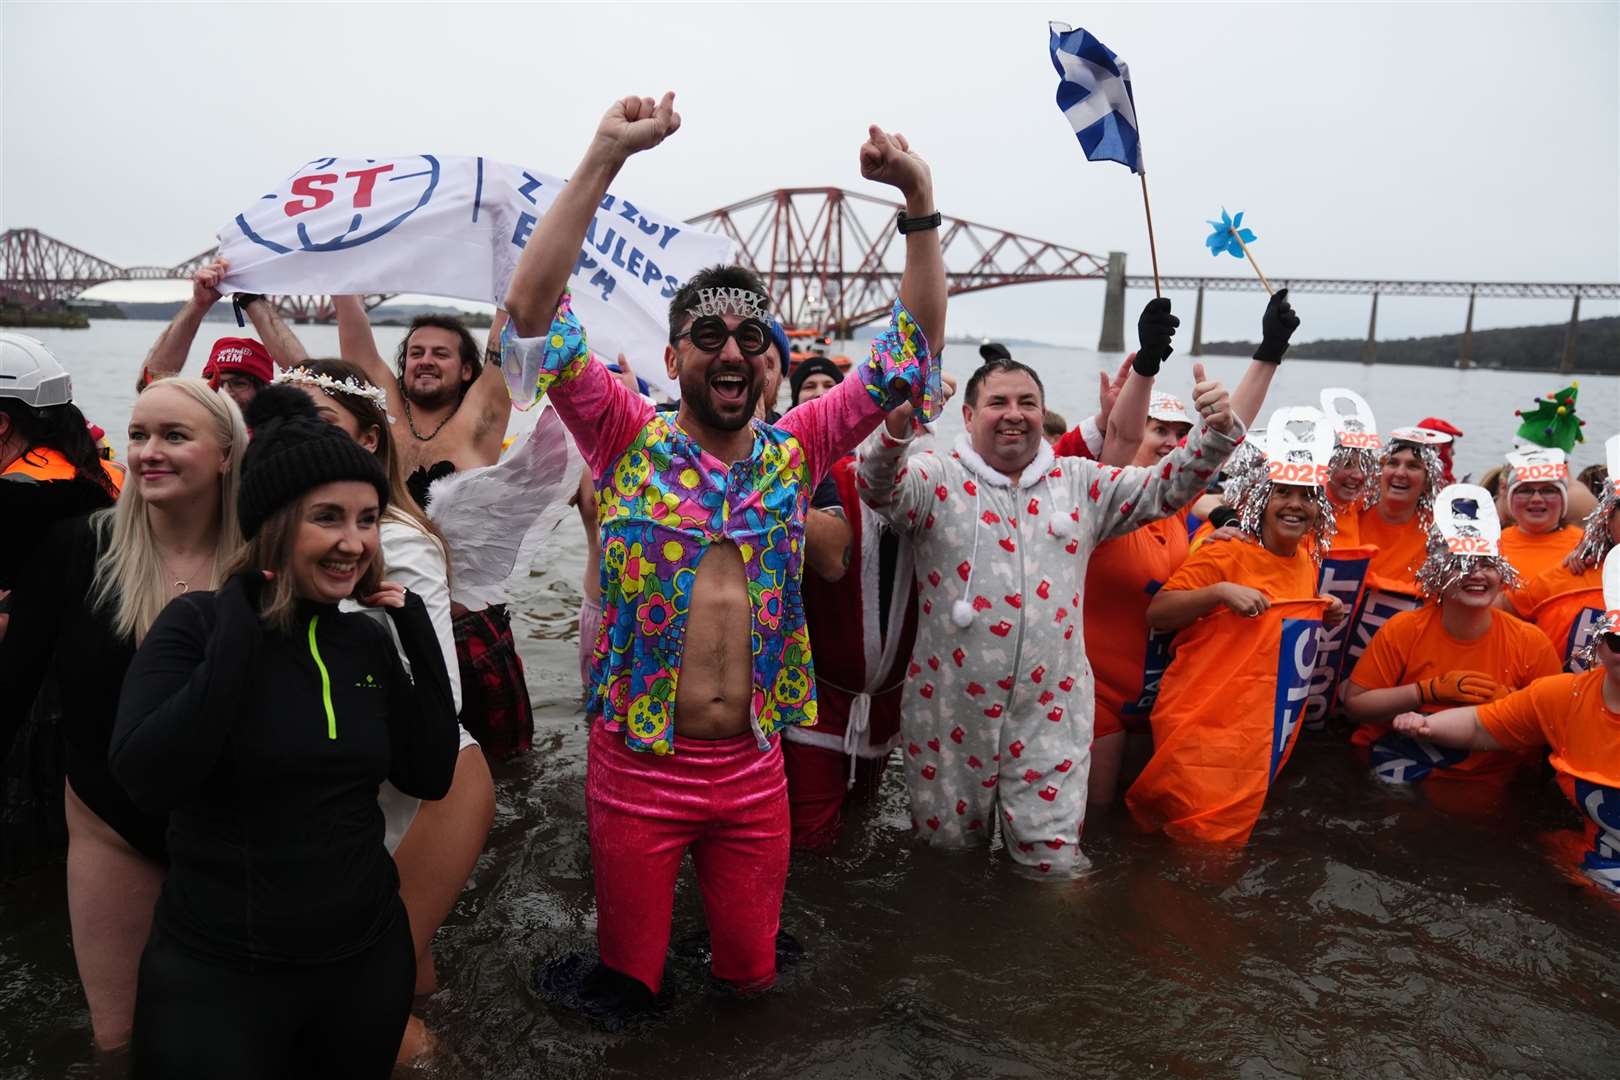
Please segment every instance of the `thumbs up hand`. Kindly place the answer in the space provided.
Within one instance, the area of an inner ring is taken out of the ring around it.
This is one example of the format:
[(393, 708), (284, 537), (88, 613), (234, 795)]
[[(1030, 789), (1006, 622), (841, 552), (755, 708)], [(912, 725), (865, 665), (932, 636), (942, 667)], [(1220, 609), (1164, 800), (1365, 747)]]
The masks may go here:
[(1234, 434), (1236, 420), (1231, 410), (1229, 393), (1220, 382), (1208, 379), (1203, 363), (1194, 363), (1193, 370), (1195, 384), (1193, 390), (1194, 404), (1206, 427), (1228, 434)]

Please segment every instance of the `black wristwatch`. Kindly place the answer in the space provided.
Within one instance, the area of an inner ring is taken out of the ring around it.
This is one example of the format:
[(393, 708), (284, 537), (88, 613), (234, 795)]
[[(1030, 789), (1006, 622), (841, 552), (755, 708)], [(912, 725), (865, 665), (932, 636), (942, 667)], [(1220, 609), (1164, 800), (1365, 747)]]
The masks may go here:
[(244, 317), (244, 312), (247, 306), (254, 301), (266, 299), (263, 294), (243, 293), (232, 293), (231, 300), (234, 314), (239, 327), (245, 328), (246, 324)]
[(908, 219), (903, 209), (897, 212), (897, 229), (901, 235), (939, 228), (942, 222), (942, 214), (937, 210), (932, 214)]

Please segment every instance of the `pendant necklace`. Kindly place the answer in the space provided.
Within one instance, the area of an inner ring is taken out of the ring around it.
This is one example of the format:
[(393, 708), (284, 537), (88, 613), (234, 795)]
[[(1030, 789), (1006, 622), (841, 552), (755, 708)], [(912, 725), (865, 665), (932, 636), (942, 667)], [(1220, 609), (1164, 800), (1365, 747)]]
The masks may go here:
[(160, 556), (160, 563), (167, 577), (173, 578), (172, 587), (177, 594), (182, 594), (189, 591), (190, 580), (201, 569), (203, 564), (212, 560), (213, 552), (204, 554), (200, 559), (196, 560), (189, 573), (183, 578), (176, 575), (170, 567), (167, 561)]
[(430, 434), (425, 436), (419, 433), (415, 427), (409, 398), (404, 395), (402, 390), (401, 394), (409, 431), (418, 441), (427, 442), (436, 437), (455, 414), (455, 410), (451, 411)]

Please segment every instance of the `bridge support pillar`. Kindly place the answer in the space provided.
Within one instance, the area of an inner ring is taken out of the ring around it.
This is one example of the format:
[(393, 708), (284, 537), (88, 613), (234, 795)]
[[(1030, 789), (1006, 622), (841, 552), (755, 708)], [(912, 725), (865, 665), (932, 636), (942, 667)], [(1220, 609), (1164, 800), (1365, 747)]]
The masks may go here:
[(1560, 374), (1570, 374), (1574, 371), (1575, 341), (1578, 325), (1580, 306), (1580, 294), (1577, 290), (1574, 300), (1569, 323), (1566, 330), (1566, 334), (1559, 369)]
[(1471, 368), (1471, 340), (1475, 303), (1475, 293), (1471, 290), (1468, 305), (1464, 331), (1462, 336), (1458, 366), (1462, 371)]
[(1125, 270), (1126, 254), (1122, 252), (1110, 252), (1106, 273), (1104, 309), (1098, 347), (1100, 353), (1117, 353), (1126, 351), (1124, 332), (1125, 316)]
[(1370, 316), (1368, 334), (1361, 353), (1361, 363), (1368, 365), (1374, 364), (1376, 352), (1376, 329), (1379, 293), (1374, 292), (1372, 298), (1371, 312)]
[(1190, 352), (1191, 356), (1203, 356), (1202, 345), (1202, 323), (1204, 308), (1204, 300), (1205, 288), (1201, 283), (1197, 290), (1193, 332)]

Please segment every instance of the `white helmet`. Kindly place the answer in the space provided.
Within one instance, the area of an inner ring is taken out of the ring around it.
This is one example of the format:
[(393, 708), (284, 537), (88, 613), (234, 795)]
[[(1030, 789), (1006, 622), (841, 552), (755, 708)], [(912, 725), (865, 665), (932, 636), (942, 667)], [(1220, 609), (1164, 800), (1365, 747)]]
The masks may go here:
[(8, 332), (0, 332), (0, 397), (15, 398), (32, 407), (57, 406), (72, 401), (71, 376), (58, 362), (42, 342), (30, 336)]

